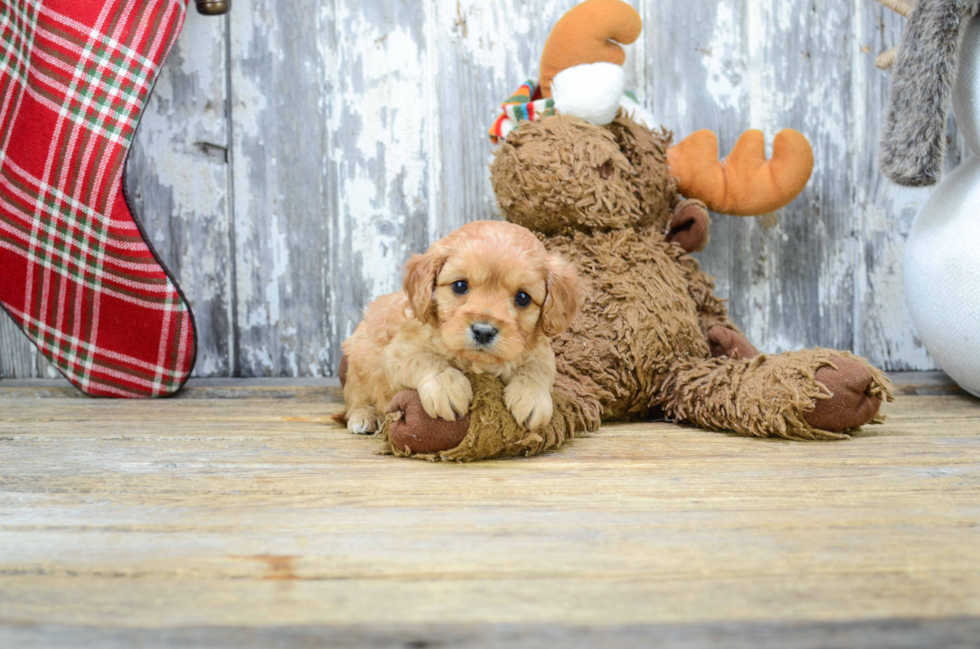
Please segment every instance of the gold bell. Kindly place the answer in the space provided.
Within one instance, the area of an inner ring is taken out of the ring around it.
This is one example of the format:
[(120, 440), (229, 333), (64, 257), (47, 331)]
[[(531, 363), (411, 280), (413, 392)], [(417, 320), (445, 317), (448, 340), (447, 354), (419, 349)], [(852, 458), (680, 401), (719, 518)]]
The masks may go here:
[(213, 16), (227, 14), (231, 8), (231, 0), (195, 0), (198, 12), (203, 15), (209, 15)]

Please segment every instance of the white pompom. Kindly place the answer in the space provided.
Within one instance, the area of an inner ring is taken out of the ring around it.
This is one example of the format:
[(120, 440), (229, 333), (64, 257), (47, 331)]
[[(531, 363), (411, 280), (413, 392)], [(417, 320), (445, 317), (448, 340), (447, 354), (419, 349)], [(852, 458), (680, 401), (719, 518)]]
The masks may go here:
[(557, 112), (574, 116), (597, 125), (607, 125), (615, 119), (625, 90), (625, 73), (622, 67), (613, 63), (599, 62), (601, 63), (584, 64), (565, 69), (554, 76), (551, 86), (552, 95)]

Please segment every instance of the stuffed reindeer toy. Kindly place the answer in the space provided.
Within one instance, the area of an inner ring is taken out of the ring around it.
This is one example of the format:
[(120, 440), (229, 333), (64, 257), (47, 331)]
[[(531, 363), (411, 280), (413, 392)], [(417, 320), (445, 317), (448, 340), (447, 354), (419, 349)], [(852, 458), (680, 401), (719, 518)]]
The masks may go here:
[(894, 66), (890, 99), (881, 136), (879, 169), (897, 184), (909, 186), (930, 186), (940, 181), (945, 156), (947, 113), (951, 102), (958, 127), (971, 153), (940, 185), (915, 219), (906, 244), (904, 277), (907, 305), (918, 335), (940, 367), (966, 390), (980, 397), (980, 195), (980, 48), (980, 0), (920, 0), (913, 5), (903, 0), (880, 0), (883, 4), (909, 18), (900, 46), (878, 57), (879, 68)]
[(623, 93), (623, 50), (611, 40), (629, 44), (640, 35), (640, 16), (621, 0), (588, 0), (572, 10), (556, 25), (543, 51), (540, 83), (530, 81), (508, 101), (490, 133), (499, 144), (491, 170), (492, 182), (503, 217), (532, 231), (548, 251), (572, 263), (578, 273), (582, 304), (570, 327), (552, 340), (557, 368), (554, 391), (554, 415), (549, 425), (532, 431), (517, 423), (505, 407), (503, 382), (487, 374), (470, 376), (473, 395), (467, 416), (449, 422), (430, 416), (414, 390), (397, 394), (381, 432), (389, 453), (431, 459), (469, 461), (503, 456), (532, 455), (557, 446), (576, 435), (597, 430), (600, 421), (665, 419), (750, 436), (795, 439), (838, 439), (865, 424), (879, 422), (879, 406), (890, 397), (887, 379), (862, 359), (842, 351), (814, 349), (774, 355), (760, 354), (729, 318), (723, 301), (714, 294), (713, 282), (688, 253), (702, 249), (708, 240), (708, 208), (735, 215), (763, 214), (786, 205), (804, 188), (812, 166), (812, 153), (805, 137), (791, 130), (778, 134), (771, 159), (767, 161), (761, 132), (745, 133), (725, 162), (719, 161), (715, 134), (701, 130), (673, 147), (669, 131), (651, 128), (652, 118)]

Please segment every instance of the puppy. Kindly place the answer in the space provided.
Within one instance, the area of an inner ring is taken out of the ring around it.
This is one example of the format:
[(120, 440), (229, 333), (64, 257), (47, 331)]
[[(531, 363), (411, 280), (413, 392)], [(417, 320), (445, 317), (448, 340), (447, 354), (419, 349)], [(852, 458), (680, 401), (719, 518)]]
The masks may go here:
[(452, 421), (468, 412), (473, 390), (464, 372), (489, 373), (504, 380), (506, 404), (517, 421), (534, 430), (548, 424), (553, 414), (551, 393), (556, 373), (555, 360), (549, 339), (569, 327), (579, 308), (576, 272), (570, 264), (548, 253), (540, 241), (527, 229), (507, 222), (478, 221), (466, 225), (433, 244), (424, 255), (414, 255), (407, 264), (402, 292), (383, 296), (370, 304), (361, 323), (342, 347), (348, 363), (345, 390), (347, 428), (361, 434), (376, 432), (392, 398), (402, 389), (417, 389), (424, 409), (430, 416)]

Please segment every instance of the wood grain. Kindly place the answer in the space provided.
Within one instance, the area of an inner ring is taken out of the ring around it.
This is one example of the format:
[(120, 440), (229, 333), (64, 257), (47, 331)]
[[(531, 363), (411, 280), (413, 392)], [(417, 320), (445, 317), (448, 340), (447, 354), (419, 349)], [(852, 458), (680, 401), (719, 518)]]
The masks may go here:
[(975, 649), (980, 631), (978, 618), (948, 618), (928, 619), (891, 618), (844, 622), (725, 622), (702, 624), (663, 623), (616, 626), (601, 625), (519, 624), (416, 624), (386, 621), (382, 624), (353, 624), (344, 626), (296, 625), (273, 627), (214, 627), (204, 626), (144, 629), (91, 627), (83, 625), (28, 625), (0, 627), (0, 640), (17, 647), (41, 644), (78, 647), (206, 647), (210, 649), (280, 646), (317, 648), (322, 647), (360, 649), (364, 647), (401, 649), (449, 646), (464, 649), (505, 646), (516, 649), (589, 648), (601, 646), (623, 649), (702, 649), (716, 647), (730, 649), (824, 649), (831, 638), (834, 646), (914, 649), (920, 647)]
[(157, 252), (178, 281), (192, 307), (198, 331), (198, 356), (196, 374), (205, 376), (230, 375), (234, 364), (232, 314), (233, 292), (233, 263), (231, 247), (231, 193), (226, 55), (226, 25), (224, 20), (207, 20), (191, 15), (162, 73), (140, 125), (127, 168), (127, 190), (132, 206)]
[[(314, 377), (334, 374), (343, 342), (372, 298), (397, 288), (404, 259), (467, 221), (497, 216), (487, 168), (493, 151), (485, 133), (502, 99), (534, 72), (549, 27), (573, 4), (572, 0), (456, 0), (332, 2), (259, 0), (236, 5), (229, 18), (190, 17), (139, 130), (128, 181), (150, 235), (193, 302), (202, 340), (197, 376)], [(854, 350), (888, 370), (929, 370), (935, 367), (911, 328), (904, 306), (901, 270), (905, 239), (914, 216), (931, 190), (898, 188), (880, 176), (875, 166), (878, 134), (889, 88), (889, 74), (874, 68), (874, 56), (897, 43), (905, 20), (872, 1), (801, 0), (630, 0), (646, 21), (643, 36), (629, 51), (627, 77), (654, 114), (680, 138), (700, 128), (716, 129), (725, 152), (747, 128), (763, 128), (771, 138), (780, 127), (798, 128), (811, 139), (817, 159), (813, 179), (801, 197), (780, 212), (752, 220), (714, 216), (710, 245), (699, 257), (729, 301), (736, 320), (765, 352), (820, 345)], [(9, 322), (0, 323), (0, 377), (50, 376), (52, 371)], [(963, 148), (953, 125), (948, 165), (956, 165)]]
[[(855, 178), (855, 217), (861, 225), (856, 268), (856, 315), (858, 324), (855, 351), (898, 371), (928, 368), (934, 365), (921, 342), (914, 334), (910, 318), (905, 306), (903, 276), (904, 243), (915, 217), (933, 191), (928, 188), (908, 188), (895, 185), (882, 176), (874, 165), (884, 110), (871, 110), (875, 106), (886, 106), (890, 87), (888, 75), (875, 67), (872, 57), (898, 43), (905, 20), (876, 2), (862, 2), (857, 13), (858, 47), (854, 52), (852, 78), (856, 97), (863, 100), (868, 109), (854, 112), (853, 141), (860, 147), (851, 155)], [(947, 144), (946, 171), (954, 169), (968, 150), (958, 133), (954, 120), (950, 120)]]
[(538, 458), (464, 465), (436, 464), (379, 456), (373, 439), (350, 435), (329, 421), (340, 405), (319, 399), (196, 399), (138, 403), (14, 396), (3, 400), (0, 418), (0, 632), (77, 627), (116, 635), (139, 629), (218, 629), (233, 626), (267, 631), (304, 626), (340, 630), (383, 622), (418, 629), (433, 625), (545, 625), (564, 630), (597, 626), (626, 633), (627, 625), (685, 625), (878, 624), (875, 620), (934, 621), (980, 617), (980, 413), (975, 399), (959, 396), (902, 396), (888, 408), (888, 423), (839, 444), (752, 440), (658, 423), (605, 426), (599, 434)]
[(10, 317), (4, 311), (0, 316), (0, 377), (33, 378), (37, 376), (36, 361), (36, 349), (23, 334)]

